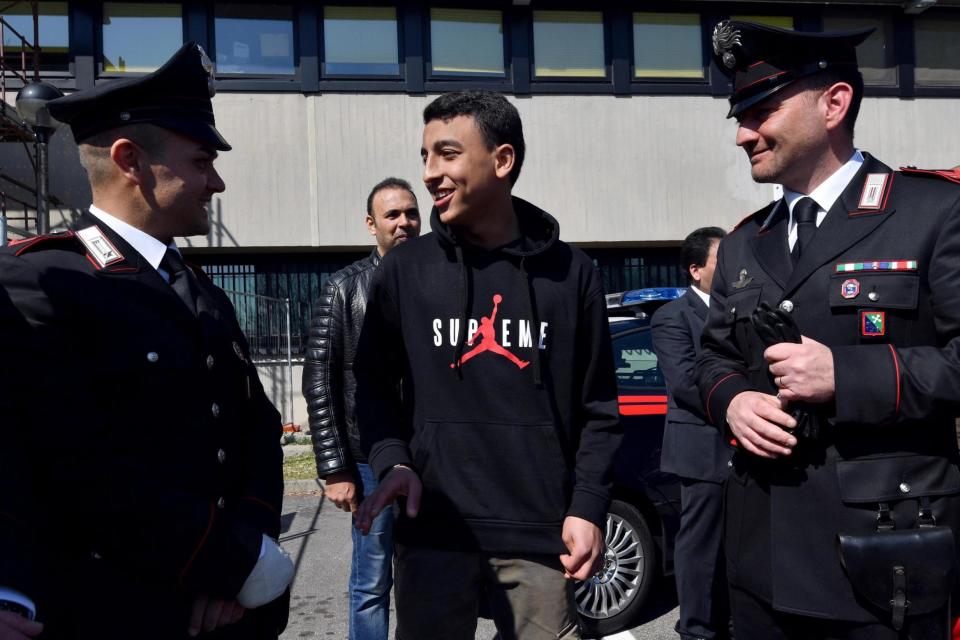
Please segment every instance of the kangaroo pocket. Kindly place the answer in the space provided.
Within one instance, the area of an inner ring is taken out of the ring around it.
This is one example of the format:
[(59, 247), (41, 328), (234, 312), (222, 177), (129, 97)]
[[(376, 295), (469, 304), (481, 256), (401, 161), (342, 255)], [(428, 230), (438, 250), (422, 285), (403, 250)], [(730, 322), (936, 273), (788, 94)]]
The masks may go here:
[(411, 444), (413, 458), (423, 480), (425, 492), (422, 515), (445, 515), (469, 519), (555, 525), (563, 521), (570, 488), (570, 477), (552, 423), (523, 424), (462, 421), (427, 421), (422, 431)]

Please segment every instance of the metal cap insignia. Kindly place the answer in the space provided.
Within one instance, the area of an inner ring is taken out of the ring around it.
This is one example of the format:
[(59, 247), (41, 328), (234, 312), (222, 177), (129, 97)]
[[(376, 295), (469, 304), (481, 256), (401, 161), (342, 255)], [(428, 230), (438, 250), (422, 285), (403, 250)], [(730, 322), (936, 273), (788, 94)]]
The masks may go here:
[(729, 20), (724, 20), (716, 25), (713, 32), (712, 39), (712, 43), (714, 54), (722, 58), (723, 63), (727, 68), (732, 69), (736, 66), (737, 62), (736, 57), (732, 50), (734, 46), (741, 46), (740, 31), (732, 27)]
[(207, 81), (208, 85), (209, 97), (214, 97), (216, 93), (215, 84), (215, 77), (214, 66), (211, 60), (208, 56), (205, 51), (200, 45), (196, 45), (199, 54), (201, 59), (201, 64), (206, 72), (208, 77)]

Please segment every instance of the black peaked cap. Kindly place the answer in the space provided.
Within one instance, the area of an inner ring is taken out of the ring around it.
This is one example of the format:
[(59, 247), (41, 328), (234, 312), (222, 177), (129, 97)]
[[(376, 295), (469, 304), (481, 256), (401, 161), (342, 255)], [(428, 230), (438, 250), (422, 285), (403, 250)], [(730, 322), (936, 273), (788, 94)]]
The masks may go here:
[(733, 92), (730, 98), (731, 107), (727, 117), (734, 117), (798, 79), (832, 68), (857, 68), (856, 49), (875, 29), (868, 28), (839, 32), (806, 32), (783, 29), (741, 21), (723, 21), (715, 27), (712, 40), (714, 56), (720, 69), (733, 80)]
[(70, 125), (77, 144), (98, 133), (124, 125), (139, 123), (149, 123), (174, 131), (219, 150), (228, 151), (231, 147), (215, 127), (211, 98), (215, 94), (213, 66), (203, 49), (196, 42), (188, 42), (181, 47), (165, 64), (153, 72), (141, 77), (106, 82), (91, 89), (76, 92), (48, 103), (48, 109), (54, 118)]

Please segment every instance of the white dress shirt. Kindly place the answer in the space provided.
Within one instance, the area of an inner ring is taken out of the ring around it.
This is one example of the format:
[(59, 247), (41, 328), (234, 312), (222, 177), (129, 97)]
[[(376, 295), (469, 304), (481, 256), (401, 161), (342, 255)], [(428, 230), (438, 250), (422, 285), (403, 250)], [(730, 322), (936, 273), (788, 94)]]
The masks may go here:
[(816, 226), (819, 227), (830, 209), (846, 188), (859, 170), (864, 161), (864, 157), (859, 150), (855, 150), (851, 158), (842, 166), (813, 190), (810, 194), (803, 194), (784, 188), (784, 198), (787, 204), (789, 212), (788, 235), (788, 244), (792, 252), (798, 236), (797, 225), (794, 220), (793, 213), (794, 207), (797, 201), (804, 197), (809, 197), (815, 201), (819, 207), (816, 219)]
[(158, 271), (165, 281), (170, 282), (169, 274), (159, 266), (168, 248), (180, 252), (174, 242), (167, 245), (141, 230), (93, 205), (88, 208), (91, 214), (121, 237), (147, 261), (152, 267)]
[(697, 294), (701, 299), (709, 308), (710, 304), (710, 295), (704, 292), (694, 285), (691, 285), (690, 288), (693, 292)]

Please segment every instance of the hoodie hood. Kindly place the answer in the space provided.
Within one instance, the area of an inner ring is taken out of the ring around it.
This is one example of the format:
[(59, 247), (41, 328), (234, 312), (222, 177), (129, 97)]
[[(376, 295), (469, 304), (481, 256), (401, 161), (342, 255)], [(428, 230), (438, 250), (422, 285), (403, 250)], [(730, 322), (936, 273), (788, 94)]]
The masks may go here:
[[(511, 201), (519, 223), (521, 237), (518, 240), (493, 250), (520, 257), (527, 257), (544, 253), (559, 240), (559, 223), (553, 216), (524, 200), (514, 196)], [(457, 236), (455, 227), (442, 223), (438, 209), (434, 207), (431, 213), (430, 223), (431, 229), (438, 237), (442, 246), (449, 250), (464, 245)]]
[[(512, 204), (519, 223), (520, 238), (489, 252), (467, 245), (473, 251), (483, 253), (492, 258), (499, 253), (518, 263), (519, 273), (526, 299), (526, 306), (537, 327), (539, 322), (536, 316), (536, 306), (527, 269), (527, 261), (547, 252), (559, 239), (559, 224), (556, 219), (546, 212), (520, 198), (512, 197)], [(448, 255), (453, 254), (460, 270), (459, 297), (461, 311), (460, 326), (466, 326), (469, 309), (471, 286), (471, 270), (464, 258), (464, 245), (457, 236), (455, 229), (441, 221), (438, 209), (434, 207), (431, 213), (431, 228)], [(461, 332), (455, 351), (454, 367), (459, 375), (467, 332)], [(542, 365), (538, 350), (534, 350), (533, 357), (534, 380), (537, 387), (542, 386)]]

